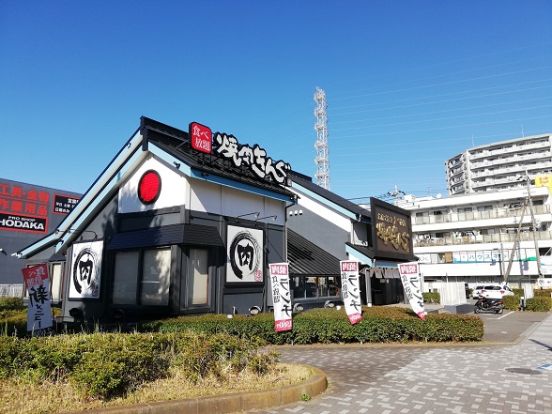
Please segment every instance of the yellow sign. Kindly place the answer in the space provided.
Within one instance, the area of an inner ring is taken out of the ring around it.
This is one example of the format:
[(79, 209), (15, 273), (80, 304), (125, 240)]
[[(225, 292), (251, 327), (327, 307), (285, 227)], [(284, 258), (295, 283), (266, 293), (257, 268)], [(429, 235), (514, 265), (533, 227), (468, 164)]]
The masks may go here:
[(535, 178), (535, 183), (536, 187), (547, 187), (549, 191), (550, 194), (552, 194), (552, 175), (537, 175)]

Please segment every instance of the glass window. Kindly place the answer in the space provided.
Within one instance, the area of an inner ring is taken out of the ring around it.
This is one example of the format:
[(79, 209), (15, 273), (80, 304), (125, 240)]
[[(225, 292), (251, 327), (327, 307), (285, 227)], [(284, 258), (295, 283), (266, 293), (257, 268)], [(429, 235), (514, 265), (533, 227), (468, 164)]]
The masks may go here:
[(306, 298), (329, 297), (335, 297), (340, 295), (339, 294), (341, 284), (340, 277), (325, 276), (319, 277), (296, 276), (296, 277), (291, 278), (291, 287), (293, 291), (293, 296), (295, 299)]
[(126, 304), (131, 305), (136, 304), (139, 257), (139, 251), (125, 251), (116, 253), (115, 260), (115, 268), (113, 284), (113, 304)]
[(191, 265), (191, 270), (190, 274), (191, 280), (189, 285), (191, 289), (190, 295), (191, 301), (190, 300), (191, 305), (209, 305), (209, 288), (208, 265), (208, 251), (204, 249), (190, 249), (190, 254), (189, 254)]
[(152, 305), (161, 306), (168, 305), (169, 301), (170, 272), (171, 258), (171, 248), (159, 248), (159, 249), (144, 250), (143, 261), (143, 273), (141, 283), (141, 305)]

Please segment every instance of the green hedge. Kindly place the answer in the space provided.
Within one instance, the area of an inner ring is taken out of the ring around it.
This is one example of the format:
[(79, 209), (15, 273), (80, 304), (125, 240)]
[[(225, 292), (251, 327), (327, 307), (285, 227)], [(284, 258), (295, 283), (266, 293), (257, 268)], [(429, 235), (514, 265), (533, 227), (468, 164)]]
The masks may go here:
[[(20, 337), (29, 336), (33, 333), (27, 332), (27, 308), (24, 306), (22, 310), (8, 310), (0, 311), (0, 335), (11, 336), (18, 336)], [(61, 313), (61, 309), (57, 308), (52, 308), (53, 317), (59, 316)]]
[(0, 312), (7, 311), (21, 310), (25, 309), (24, 303), (22, 298), (14, 297), (0, 297)]
[(552, 290), (552, 289), (535, 289), (534, 292), (534, 296), (541, 296), (551, 298)]
[(521, 297), (525, 296), (524, 289), (520, 288), (512, 288), (512, 293), (513, 291), (514, 295)]
[(212, 314), (199, 316), (188, 316), (150, 322), (142, 325), (142, 329), (149, 331), (174, 332), (189, 330), (208, 333), (217, 333), (222, 332), (245, 338), (259, 337), (272, 344), (350, 343), (381, 342), (432, 341), (438, 342), (453, 341), (480, 341), (483, 335), (483, 323), (478, 317), (465, 315), (441, 314), (429, 314), (424, 322), (411, 311), (403, 308), (372, 307), (363, 309), (363, 320), (355, 325), (350, 325), (344, 310), (328, 309), (314, 309), (297, 314), (293, 319), (293, 331), (278, 333), (274, 332), (274, 322), (272, 313), (265, 313), (252, 317), (238, 315), (229, 320), (225, 315)]
[(260, 342), (245, 340), (224, 334), (208, 335), (196, 333), (144, 334), (97, 334), (64, 335), (25, 339), (14, 337), (0, 337), (0, 378), (21, 378), (34, 383), (40, 383), (44, 381), (59, 382), (70, 382), (86, 397), (109, 399), (123, 395), (133, 390), (140, 385), (169, 375), (172, 367), (179, 367), (187, 379), (195, 381), (208, 375), (220, 375), (224, 372), (238, 372), (248, 367), (260, 374), (276, 361), (275, 354), (259, 353)]
[(424, 304), (425, 303), (434, 303), (439, 304), (440, 302), (440, 293), (435, 291), (436, 292), (422, 292)]
[(520, 296), (516, 294), (517, 295), (511, 296), (504, 296), (503, 298), (504, 308), (508, 310), (512, 310), (515, 311), (519, 310), (520, 298)]
[(536, 296), (535, 297), (527, 300), (526, 303), (526, 311), (544, 312), (549, 312), (552, 308), (552, 297)]

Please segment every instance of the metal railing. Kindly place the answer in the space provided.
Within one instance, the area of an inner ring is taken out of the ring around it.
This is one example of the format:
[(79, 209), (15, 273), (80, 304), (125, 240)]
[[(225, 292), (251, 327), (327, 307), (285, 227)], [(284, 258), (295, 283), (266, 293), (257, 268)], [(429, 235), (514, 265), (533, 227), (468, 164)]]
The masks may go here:
[[(443, 237), (437, 238), (434, 237), (422, 239), (415, 239), (413, 242), (414, 247), (424, 247), (469, 244), (491, 243), (508, 242), (515, 242), (517, 235), (514, 233), (502, 233), (500, 234), (481, 235), (473, 236), (460, 236), (460, 237), (451, 235)], [(535, 233), (536, 240), (552, 240), (552, 231), (540, 231)], [(533, 236), (532, 232), (520, 232), (520, 241), (533, 241)]]
[[(440, 215), (420, 216), (414, 217), (414, 224), (418, 225), (425, 224), (430, 224), (447, 223), (467, 221), (493, 219), (515, 217), (521, 217), (522, 208), (517, 208), (515, 209), (499, 209), (484, 211), (461, 212), (444, 214)], [(537, 215), (550, 213), (550, 206), (541, 205), (533, 206), (534, 212)], [(524, 217), (529, 218), (530, 216), (527, 211)]]

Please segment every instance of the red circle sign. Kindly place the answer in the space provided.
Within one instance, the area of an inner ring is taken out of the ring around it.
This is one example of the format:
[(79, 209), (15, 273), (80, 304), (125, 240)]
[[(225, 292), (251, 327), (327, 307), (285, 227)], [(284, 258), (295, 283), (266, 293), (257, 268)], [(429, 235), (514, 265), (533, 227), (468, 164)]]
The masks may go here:
[(160, 194), (161, 188), (161, 177), (155, 170), (149, 170), (144, 173), (140, 179), (138, 187), (138, 196), (140, 200), (144, 204), (151, 204), (155, 202), (158, 198)]

